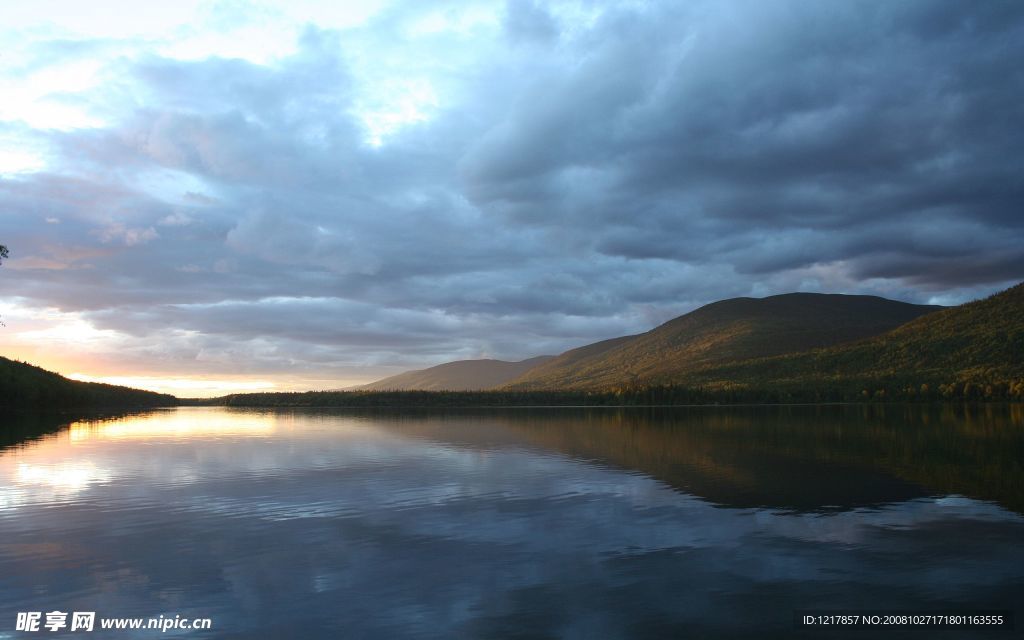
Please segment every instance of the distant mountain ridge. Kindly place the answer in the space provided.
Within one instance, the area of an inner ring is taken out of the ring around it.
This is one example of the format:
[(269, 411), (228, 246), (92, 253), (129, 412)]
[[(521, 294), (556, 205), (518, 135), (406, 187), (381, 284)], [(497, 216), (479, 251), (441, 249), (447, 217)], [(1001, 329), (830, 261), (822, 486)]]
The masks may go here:
[(735, 298), (712, 303), (669, 321), (643, 334), (607, 340), (568, 351), (528, 371), (505, 386), (509, 390), (574, 389), (604, 389), (621, 385), (652, 384), (672, 384), (686, 380), (693, 372), (731, 363), (804, 351), (851, 342), (878, 335), (943, 308), (931, 305), (918, 305), (872, 296), (804, 293), (792, 293), (760, 298)]
[(752, 387), (773, 385), (777, 388), (806, 388), (812, 385), (837, 389), (862, 387), (869, 394), (877, 391), (876, 387), (904, 390), (908, 395), (940, 392), (944, 397), (1024, 396), (1024, 282), (989, 297), (926, 315), (883, 334), (850, 344), (710, 367), (695, 372), (678, 382), (713, 387), (726, 385)]
[(548, 360), (554, 356), (539, 356), (522, 361), (514, 362), (490, 359), (466, 360), (450, 362), (424, 369), (405, 372), (353, 389), (372, 391), (473, 391), (502, 386)]
[[(216, 401), (229, 406), (405, 407), (677, 405), (698, 404), (952, 400), (1024, 400), (1024, 287), (1024, 282), (988, 298), (949, 308), (904, 303), (867, 296), (789, 294), (761, 299), (742, 298), (713, 303), (642, 334), (607, 340), (574, 349), (547, 360), (506, 386), (476, 392), (380, 391), (235, 394)], [(624, 363), (634, 354), (651, 354), (651, 358), (637, 361), (635, 371), (656, 373), (600, 379), (601, 372)], [(564, 388), (543, 380), (575, 375)]]

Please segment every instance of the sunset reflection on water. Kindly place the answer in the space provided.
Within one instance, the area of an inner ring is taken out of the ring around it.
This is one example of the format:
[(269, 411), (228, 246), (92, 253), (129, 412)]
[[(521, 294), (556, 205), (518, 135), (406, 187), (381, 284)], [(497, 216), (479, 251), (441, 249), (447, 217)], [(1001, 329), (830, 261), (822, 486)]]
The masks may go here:
[(1009, 607), (1024, 595), (1024, 516), (1019, 463), (1024, 440), (1018, 413), (1001, 406), (967, 411), (894, 406), (600, 410), (418, 411), (250, 411), (211, 407), (190, 407), (71, 422), (58, 431), (44, 419), (41, 432), (0, 450), (0, 623), (20, 611), (95, 610), (105, 615), (150, 617), (185, 610), (214, 619), (221, 634), (250, 638), (312, 637), (683, 637), (696, 627), (700, 637), (791, 637), (794, 607)]
[(280, 416), (270, 413), (218, 414), (218, 419), (214, 421), (203, 419), (205, 410), (201, 408), (188, 410), (159, 411), (104, 420), (76, 421), (69, 425), (68, 436), (72, 443), (90, 440), (152, 439), (192, 439), (232, 437), (264, 437), (272, 435), (280, 424), (291, 424), (292, 420), (285, 416)]

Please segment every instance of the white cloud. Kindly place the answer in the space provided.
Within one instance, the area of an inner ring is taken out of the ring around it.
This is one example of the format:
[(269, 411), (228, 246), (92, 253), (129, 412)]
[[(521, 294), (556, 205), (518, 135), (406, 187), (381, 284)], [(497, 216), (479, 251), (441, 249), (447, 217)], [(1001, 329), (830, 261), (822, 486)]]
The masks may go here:
[(159, 221), (158, 224), (164, 226), (184, 226), (188, 225), (192, 222), (192, 218), (185, 214), (179, 211), (166, 216)]
[(129, 247), (145, 244), (157, 238), (158, 234), (153, 227), (137, 228), (131, 228), (119, 222), (114, 222), (94, 233), (103, 243), (119, 243)]
[(29, 152), (13, 149), (6, 149), (0, 148), (0, 174), (10, 174), (31, 173), (37, 171), (45, 166), (45, 162), (40, 156)]

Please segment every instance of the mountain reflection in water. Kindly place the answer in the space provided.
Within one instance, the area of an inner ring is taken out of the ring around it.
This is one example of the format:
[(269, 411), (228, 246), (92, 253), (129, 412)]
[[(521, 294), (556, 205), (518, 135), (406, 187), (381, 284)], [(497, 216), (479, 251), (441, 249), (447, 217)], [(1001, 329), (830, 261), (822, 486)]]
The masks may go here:
[[(944, 407), (880, 405), (661, 409), (540, 409), (441, 411), (245, 411), (193, 407), (73, 422), (39, 416), (4, 419), (0, 479), (0, 634), (12, 629), (17, 611), (94, 610), (101, 616), (187, 615), (214, 619), (212, 632), (188, 632), (188, 637), (792, 637), (794, 609), (1012, 609), (1024, 594), (1024, 471), (1024, 408), (1018, 406)], [(945, 637), (971, 637), (961, 629)]]

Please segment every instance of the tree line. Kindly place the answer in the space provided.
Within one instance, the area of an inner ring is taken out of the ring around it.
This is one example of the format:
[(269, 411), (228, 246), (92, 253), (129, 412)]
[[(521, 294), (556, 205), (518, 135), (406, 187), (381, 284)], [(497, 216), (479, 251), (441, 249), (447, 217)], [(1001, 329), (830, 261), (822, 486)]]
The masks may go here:
[(805, 381), (792, 383), (754, 387), (731, 384), (690, 386), (667, 384), (643, 385), (626, 385), (603, 390), (585, 391), (578, 390), (524, 391), (326, 391), (235, 394), (202, 402), (207, 404), (237, 407), (341, 407), (362, 408), (385, 407), (511, 407), (550, 406), (639, 406), (713, 404), (762, 404), (848, 402), (1024, 401), (1024, 379), (989, 382), (958, 380), (937, 384), (895, 380), (850, 381), (840, 386)]

